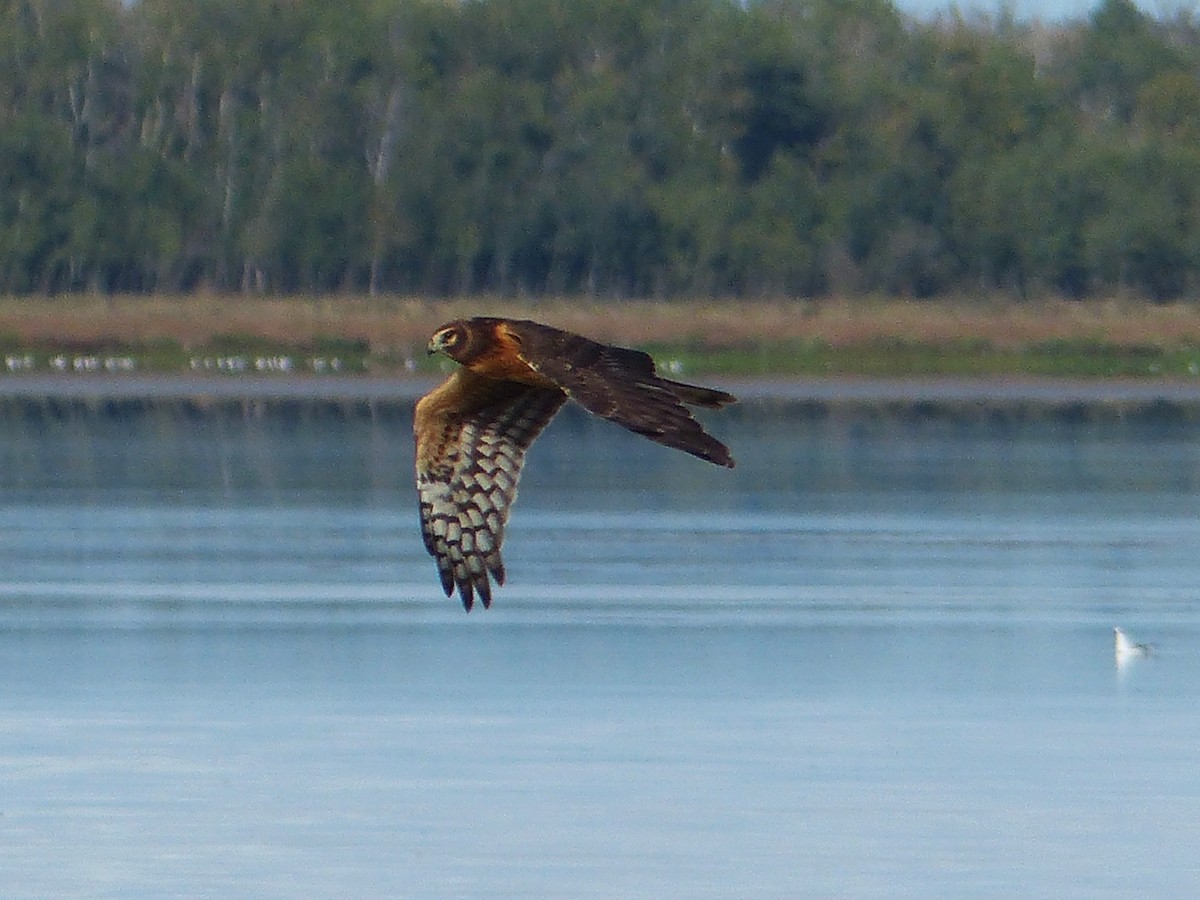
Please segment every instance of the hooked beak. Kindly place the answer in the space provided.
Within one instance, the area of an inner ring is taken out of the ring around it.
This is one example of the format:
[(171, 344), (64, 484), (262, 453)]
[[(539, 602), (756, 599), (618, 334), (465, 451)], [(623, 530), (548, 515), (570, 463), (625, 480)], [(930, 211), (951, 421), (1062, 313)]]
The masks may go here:
[(438, 336), (434, 336), (429, 342), (427, 346), (427, 354), (430, 355), (443, 351), (444, 347)]

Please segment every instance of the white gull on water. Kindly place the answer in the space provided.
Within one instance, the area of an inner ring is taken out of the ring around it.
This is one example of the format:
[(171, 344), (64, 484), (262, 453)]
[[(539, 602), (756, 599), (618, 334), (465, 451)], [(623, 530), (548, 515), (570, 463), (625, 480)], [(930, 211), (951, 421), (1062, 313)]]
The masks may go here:
[(1118, 627), (1113, 627), (1115, 657), (1118, 665), (1123, 665), (1134, 659), (1150, 656), (1152, 650), (1151, 645), (1143, 643), (1136, 643), (1130, 640), (1126, 634)]

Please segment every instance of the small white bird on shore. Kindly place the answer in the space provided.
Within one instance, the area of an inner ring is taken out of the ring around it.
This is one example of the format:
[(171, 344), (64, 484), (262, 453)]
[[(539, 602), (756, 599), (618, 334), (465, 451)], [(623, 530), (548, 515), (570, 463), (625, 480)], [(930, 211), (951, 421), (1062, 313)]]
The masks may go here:
[(1148, 657), (1152, 652), (1152, 646), (1144, 643), (1136, 643), (1130, 640), (1124, 632), (1118, 627), (1114, 627), (1114, 648), (1117, 665), (1122, 665), (1134, 659)]

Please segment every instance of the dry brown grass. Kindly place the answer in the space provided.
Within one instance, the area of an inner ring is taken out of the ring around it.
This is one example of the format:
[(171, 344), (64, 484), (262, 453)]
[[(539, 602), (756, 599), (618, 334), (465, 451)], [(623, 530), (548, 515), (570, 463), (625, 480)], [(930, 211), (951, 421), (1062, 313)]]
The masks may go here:
[(479, 298), (432, 300), (392, 297), (331, 296), (279, 298), (197, 295), (193, 296), (111, 297), (88, 296), (0, 298), (0, 333), (29, 342), (85, 343), (103, 341), (142, 342), (166, 338), (190, 348), (228, 334), (301, 345), (321, 336), (367, 340), (373, 352), (409, 351), (421, 347), (438, 324), (459, 316), (487, 314), (533, 318), (605, 340), (630, 345), (681, 343), (710, 348), (745, 347), (808, 339), (840, 347), (883, 341), (904, 341), (934, 345), (979, 340), (1003, 349), (1062, 340), (1082, 340), (1127, 347), (1200, 346), (1200, 307), (1189, 304), (1157, 305), (1116, 300), (1077, 302), (1054, 300), (1023, 304), (1000, 301), (925, 301), (889, 300), (620, 302), (601, 304), (584, 299), (561, 299), (532, 302)]

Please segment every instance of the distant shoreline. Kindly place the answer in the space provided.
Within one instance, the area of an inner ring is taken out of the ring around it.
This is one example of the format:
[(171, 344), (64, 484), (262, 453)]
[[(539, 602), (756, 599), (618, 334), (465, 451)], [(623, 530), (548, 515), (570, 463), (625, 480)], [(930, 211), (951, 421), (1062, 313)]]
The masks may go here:
[[(728, 389), (744, 401), (838, 404), (1028, 404), (1054, 406), (1081, 404), (1149, 405), (1159, 403), (1200, 407), (1200, 380), (1160, 379), (1081, 379), (996, 376), (977, 378), (943, 377), (886, 378), (826, 377), (739, 378), (695, 376), (696, 381)], [(96, 402), (134, 400), (181, 401), (272, 401), (414, 402), (440, 380), (425, 376), (230, 376), (135, 374), (27, 374), (0, 376), (0, 399), (50, 400)]]
[(1118, 300), (1081, 302), (1050, 300), (1018, 304), (999, 297), (933, 301), (868, 298), (815, 300), (653, 301), (602, 304), (582, 298), (526, 303), (488, 298), (458, 298), (434, 302), (394, 297), (75, 296), (44, 298), (0, 297), (0, 376), (186, 376), (208, 377), (283, 376), (438, 377), (443, 362), (424, 353), (428, 336), (441, 324), (456, 317), (486, 314), (535, 319), (606, 342), (645, 350), (683, 376), (742, 378), (758, 383), (808, 384), (827, 379), (927, 379), (930, 385), (956, 379), (1144, 379), (1153, 384), (1200, 379), (1200, 306), (1184, 304), (1155, 305)]

